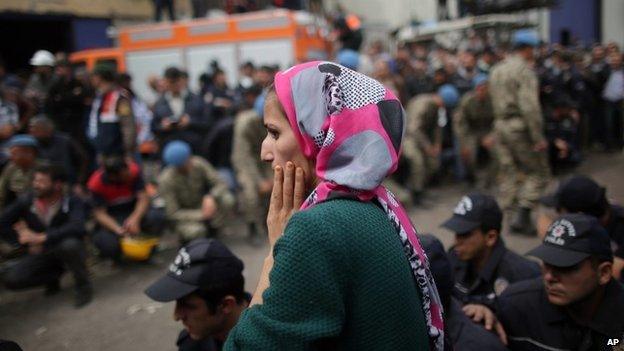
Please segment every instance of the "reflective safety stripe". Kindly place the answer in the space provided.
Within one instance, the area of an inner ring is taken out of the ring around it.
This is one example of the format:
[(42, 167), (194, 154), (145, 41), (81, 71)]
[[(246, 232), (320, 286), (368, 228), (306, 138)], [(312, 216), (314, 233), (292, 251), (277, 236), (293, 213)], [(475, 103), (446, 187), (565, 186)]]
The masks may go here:
[(171, 28), (167, 29), (161, 29), (150, 31), (138, 31), (130, 34), (131, 40), (135, 42), (147, 40), (164, 39), (169, 39), (173, 37), (173, 32)]
[(243, 31), (263, 29), (267, 29), (284, 27), (288, 26), (289, 22), (289, 18), (285, 16), (277, 17), (254, 20), (242, 21), (238, 23), (238, 28)]

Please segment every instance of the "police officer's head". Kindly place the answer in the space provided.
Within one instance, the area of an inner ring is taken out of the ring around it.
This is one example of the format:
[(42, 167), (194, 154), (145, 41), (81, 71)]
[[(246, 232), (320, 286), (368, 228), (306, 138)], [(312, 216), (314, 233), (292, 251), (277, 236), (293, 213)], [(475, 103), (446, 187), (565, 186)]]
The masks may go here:
[(113, 84), (115, 81), (115, 75), (116, 71), (110, 64), (102, 63), (95, 66), (91, 75), (91, 83), (95, 88), (99, 88), (103, 85)]
[(541, 203), (547, 206), (556, 208), (558, 214), (575, 213), (583, 213), (591, 215), (605, 222), (610, 206), (606, 196), (606, 189), (602, 187), (589, 177), (579, 175), (575, 175), (563, 180), (555, 192), (540, 199)]
[(20, 168), (25, 169), (29, 169), (35, 165), (35, 160), (36, 160), (38, 144), (36, 139), (30, 135), (24, 134), (18, 134), (11, 138), (8, 143), (10, 160)]
[(460, 260), (465, 261), (470, 261), (482, 257), (495, 246), (499, 239), (503, 216), (499, 206), (494, 198), (490, 196), (477, 193), (472, 193), (462, 198), (455, 208), (452, 217), (442, 224), (443, 227), (448, 229), (455, 233), (455, 239), (454, 250)]
[(64, 185), (66, 181), (66, 175), (63, 169), (56, 165), (50, 164), (43, 164), (35, 168), (32, 187), (35, 197), (40, 199), (53, 197), (59, 195), (63, 192)]
[(489, 91), (488, 76), (485, 74), (478, 74), (473, 78), (472, 82), (475, 92), (476, 95), (479, 100), (484, 100), (487, 98)]
[(612, 278), (612, 267), (613, 257), (610, 245), (609, 235), (593, 216), (578, 213), (576, 214), (564, 214), (552, 223), (547, 232), (542, 244), (527, 254), (543, 260), (543, 280), (549, 301), (553, 304), (561, 306), (569, 306), (578, 302), (587, 300), (599, 293)]
[(248, 304), (246, 295), (244, 291), (243, 262), (238, 258), (225, 246), (217, 240), (202, 238), (194, 240), (181, 249), (165, 275), (148, 287), (144, 292), (151, 298), (160, 302), (176, 301), (174, 320), (182, 322), (192, 338), (198, 340), (216, 334), (227, 333), (236, 323), (241, 312)]
[(188, 171), (192, 154), (191, 148), (189, 144), (183, 141), (179, 140), (175, 140), (168, 143), (164, 148), (162, 157), (164, 162), (167, 166), (171, 166), (176, 168), (180, 171), (184, 172)]

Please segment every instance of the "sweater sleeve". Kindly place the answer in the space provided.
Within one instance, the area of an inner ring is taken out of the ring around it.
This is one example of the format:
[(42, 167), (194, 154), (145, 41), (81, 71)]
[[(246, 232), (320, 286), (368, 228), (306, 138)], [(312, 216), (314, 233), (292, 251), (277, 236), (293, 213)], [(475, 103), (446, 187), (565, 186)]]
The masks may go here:
[(347, 278), (346, 251), (340, 241), (341, 235), (332, 235), (331, 230), (335, 230), (330, 219), (318, 218), (308, 210), (294, 215), (289, 222), (282, 238), (278, 240), (274, 249), (274, 265), (269, 277), (270, 285), (263, 295), (263, 304), (254, 306), (243, 313), (237, 325), (230, 333), (223, 350), (309, 350), (324, 344), (340, 334), (345, 318), (344, 304)]

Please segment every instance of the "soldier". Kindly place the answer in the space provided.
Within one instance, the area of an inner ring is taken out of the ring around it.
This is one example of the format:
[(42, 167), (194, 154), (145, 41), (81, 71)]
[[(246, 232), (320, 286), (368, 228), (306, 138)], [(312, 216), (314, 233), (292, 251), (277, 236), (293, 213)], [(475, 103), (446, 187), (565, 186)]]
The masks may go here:
[(531, 218), (531, 213), (548, 182), (550, 174), (546, 150), (548, 145), (544, 135), (542, 113), (538, 95), (539, 91), (537, 77), (530, 65), (534, 52), (534, 48), (539, 42), (536, 34), (531, 31), (521, 30), (514, 35), (514, 53), (493, 68), (490, 80), (490, 90), (494, 109), (497, 158), (500, 166), (500, 203), (505, 210), (518, 209), (511, 223), (512, 231), (524, 234), (534, 234), (534, 228)]
[(407, 108), (408, 121), (403, 150), (403, 154), (409, 166), (408, 187), (412, 194), (414, 203), (418, 203), (426, 183), (438, 170), (442, 148), (443, 130), (448, 122), (447, 111), (455, 106), (459, 99), (459, 93), (452, 85), (446, 84), (439, 88), (436, 94), (429, 94), (417, 96), (410, 101)]
[(179, 234), (183, 243), (205, 235), (215, 235), (217, 229), (223, 225), (229, 213), (233, 209), (235, 202), (234, 196), (229, 192), (227, 184), (220, 177), (217, 171), (206, 161), (202, 157), (191, 156), (191, 148), (187, 143), (180, 141), (173, 141), (166, 145), (163, 154), (163, 161), (167, 166), (160, 175), (158, 181), (160, 193), (165, 203), (166, 218), (174, 224), (175, 232)]
[(118, 88), (115, 83), (115, 78), (113, 70), (104, 66), (95, 67), (91, 80), (98, 93), (92, 104), (87, 134), (95, 149), (97, 155), (122, 154), (128, 157), (134, 157), (136, 149), (136, 136), (137, 130), (131, 106), (131, 96), (126, 90)]
[(272, 190), (272, 174), (270, 164), (263, 162), (260, 158), (261, 145), (266, 133), (262, 120), (264, 100), (264, 95), (258, 96), (259, 87), (247, 89), (244, 94), (247, 99), (257, 98), (254, 107), (240, 112), (236, 117), (234, 124), (234, 133), (232, 157), (232, 162), (238, 183), (241, 189), (240, 198), (241, 209), (248, 225), (252, 244), (258, 244), (266, 235), (266, 217), (268, 209), (269, 197)]
[(474, 182), (477, 163), (483, 158), (487, 161), (487, 171), (482, 183), (486, 186), (495, 180), (495, 163), (492, 159), (492, 151), (494, 143), (493, 129), (494, 119), (494, 115), (491, 97), (489, 93), (488, 76), (481, 74), (474, 78), (473, 82), (474, 90), (466, 94), (462, 99), (453, 120), (453, 125), (457, 140), (459, 144), (460, 155), (468, 172), (467, 176), (470, 183)]
[(21, 134), (12, 137), (9, 141), (9, 162), (0, 175), (0, 209), (3, 209), (14, 201), (20, 195), (25, 194), (31, 190), (34, 169), (37, 165), (36, 157), (37, 155), (37, 142), (35, 138), (29, 135)]

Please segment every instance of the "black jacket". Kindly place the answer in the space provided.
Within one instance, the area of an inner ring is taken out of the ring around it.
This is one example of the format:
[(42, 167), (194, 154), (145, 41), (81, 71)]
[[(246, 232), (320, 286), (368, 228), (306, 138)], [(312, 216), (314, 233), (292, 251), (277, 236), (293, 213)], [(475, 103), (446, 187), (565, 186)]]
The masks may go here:
[(497, 302), (497, 315), (507, 334), (509, 342), (508, 346), (512, 351), (519, 350), (612, 350), (612, 346), (608, 346), (608, 339), (616, 339), (623, 343), (624, 333), (624, 289), (621, 284), (612, 279), (607, 285), (603, 299), (590, 325), (581, 325), (575, 321), (561, 308), (549, 303), (541, 277), (512, 285), (501, 295)]
[(29, 228), (36, 232), (45, 232), (47, 236), (45, 247), (51, 247), (60, 242), (65, 238), (72, 237), (82, 238), (86, 233), (85, 223), (86, 217), (86, 208), (84, 202), (78, 198), (73, 196), (66, 196), (61, 199), (62, 203), (59, 210), (52, 219), (49, 226), (46, 226), (32, 209), (34, 199), (32, 193), (19, 198), (4, 210), (0, 218), (0, 236), (11, 243), (17, 243), (17, 235), (12, 227), (17, 222), (21, 220), (25, 221)]
[(212, 112), (210, 106), (204, 102), (202, 98), (196, 94), (188, 92), (184, 98), (184, 106), (183, 113), (188, 115), (190, 119), (190, 124), (184, 129), (178, 129), (175, 125), (171, 130), (167, 131), (163, 130), (161, 125), (163, 118), (173, 118), (173, 112), (164, 94), (156, 102), (153, 109), (152, 130), (162, 144), (166, 144), (168, 141), (177, 139), (186, 141), (193, 146), (194, 150), (198, 149), (201, 138), (208, 132), (212, 125)]
[(490, 257), (481, 271), (472, 273), (475, 277), (471, 280), (471, 265), (467, 262), (460, 261), (452, 249), (449, 251), (449, 257), (453, 270), (455, 284), (453, 294), (458, 300), (464, 304), (471, 303), (478, 303), (493, 307), (494, 300), (509, 284), (528, 279), (540, 276), (541, 272), (538, 264), (527, 259), (507, 249), (502, 239), (500, 237), (492, 252)]

